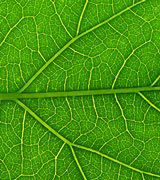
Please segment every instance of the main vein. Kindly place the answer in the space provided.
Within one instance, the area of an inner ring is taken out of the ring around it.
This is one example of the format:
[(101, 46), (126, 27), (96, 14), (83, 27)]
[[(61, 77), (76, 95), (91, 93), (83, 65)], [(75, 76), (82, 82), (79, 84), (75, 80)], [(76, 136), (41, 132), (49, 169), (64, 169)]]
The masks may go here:
[(140, 1), (132, 5), (121, 11), (113, 16), (98, 24), (88, 30), (87, 30), (84, 32), (78, 35), (72, 39), (62, 48), (50, 59), (46, 62), (47, 63), (43, 65), (32, 77), (18, 92), (18, 93), (22, 93), (38, 76), (54, 61), (57, 57), (73, 43), (80, 38), (89, 33), (100, 27), (105, 24), (119, 16), (132, 8), (144, 2), (145, 2), (145, 0), (141, 0), (143, 1)]
[(117, 94), (136, 93), (148, 91), (160, 91), (160, 87), (152, 87), (148, 86), (150, 87), (142, 87), (132, 88), (114, 89), (105, 89), (89, 90), (71, 91), (57, 92), (53, 92), (35, 93), (19, 93), (21, 94), (15, 93), (0, 93), (0, 100), (11, 100), (20, 99), (35, 98), (39, 98), (56, 97), (60, 97), (77, 96), (81, 96), (98, 95), (116, 94)]

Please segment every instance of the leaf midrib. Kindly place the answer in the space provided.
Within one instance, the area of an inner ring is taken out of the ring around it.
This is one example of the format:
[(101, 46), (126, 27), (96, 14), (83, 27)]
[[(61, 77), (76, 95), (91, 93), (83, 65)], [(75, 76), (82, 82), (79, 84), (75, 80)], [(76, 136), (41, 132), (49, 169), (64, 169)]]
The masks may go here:
[(160, 91), (160, 87), (154, 87), (148, 86), (150, 87), (140, 87), (130, 88), (112, 89), (104, 89), (88, 90), (72, 91), (56, 92), (58, 91), (53, 92), (35, 93), (0, 93), (0, 100), (7, 100), (24, 99), (43, 98), (52, 97), (60, 97), (77, 96), (81, 96), (98, 95), (116, 94), (117, 94), (136, 93), (148, 91)]

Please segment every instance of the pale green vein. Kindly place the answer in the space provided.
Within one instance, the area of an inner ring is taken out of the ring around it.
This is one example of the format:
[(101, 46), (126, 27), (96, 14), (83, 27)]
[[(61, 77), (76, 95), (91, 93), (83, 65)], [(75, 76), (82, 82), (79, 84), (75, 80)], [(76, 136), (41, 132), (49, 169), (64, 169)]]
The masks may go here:
[(116, 32), (121, 36), (124, 36), (122, 37), (126, 38), (130, 45), (132, 49), (133, 49), (133, 48), (132, 44), (127, 36), (122, 33), (109, 23), (107, 24)]
[(31, 115), (39, 122), (51, 132), (55, 135), (60, 139), (66, 143), (70, 145), (72, 143), (70, 142), (66, 139), (53, 129), (46, 123), (38, 116), (29, 108), (24, 104), (20, 101), (18, 100), (14, 100), (22, 107)]
[(145, 0), (141, 0), (143, 1), (140, 1), (126, 8), (120, 12), (111, 17), (104, 21), (98, 24), (86, 31), (79, 35), (79, 37), (81, 37), (98, 28), (105, 24), (106, 24), (110, 21), (121, 15), (127, 11), (133, 8), (134, 7), (135, 7), (140, 4), (144, 2), (145, 2)]
[(18, 92), (21, 93), (38, 77), (42, 72), (43, 71), (55, 60), (58, 56), (72, 44), (78, 39), (91, 32), (105, 24), (119, 16), (127, 11), (132, 8), (135, 7), (140, 4), (144, 2), (146, 0), (142, 0), (142, 1), (136, 3), (130, 6), (118, 13), (111, 17), (99, 24), (97, 24), (97, 25), (82, 33), (72, 39), (62, 48), (50, 59), (46, 62), (47, 63), (43, 65), (32, 77)]
[(156, 174), (155, 174), (141, 170), (138, 169), (126, 164), (111, 157), (106, 155), (107, 154), (104, 154), (96, 150), (90, 148), (75, 144), (72, 144), (72, 146), (77, 147), (77, 148), (85, 150), (99, 155), (109, 160), (111, 160), (111, 161), (121, 165), (130, 169), (134, 171), (138, 172), (142, 174), (146, 174), (151, 176), (158, 177), (160, 178), (160, 175)]
[(83, 146), (76, 144), (73, 143), (68, 140), (61, 135), (46, 123), (38, 116), (29, 108), (20, 101), (18, 100), (14, 100), (24, 109), (39, 122), (46, 128), (56, 136), (70, 146), (70, 147), (73, 146), (78, 148), (81, 149), (94, 153), (106, 158), (106, 159), (111, 160), (111, 161), (124, 166), (128, 168), (137, 172), (145, 174), (156, 177), (160, 177), (160, 175), (151, 173), (149, 172), (143, 171), (126, 164), (120, 161), (118, 161), (118, 160), (104, 154), (96, 150)]
[(77, 29), (77, 33), (76, 33), (78, 36), (80, 28), (82, 19), (87, 6), (88, 2), (88, 0), (86, 0), (86, 1), (83, 8), (82, 12), (80, 16)]
[(15, 27), (19, 25), (18, 24), (25, 18), (23, 17), (18, 21), (17, 22), (17, 23), (12, 26), (7, 33), (0, 44), (0, 48), (2, 46), (8, 36)]
[(81, 173), (84, 180), (88, 180), (87, 179), (83, 171), (79, 162), (77, 158), (74, 150), (71, 144), (70, 147), (75, 161)]
[(146, 42), (140, 45), (134, 49), (132, 51), (129, 55), (124, 61), (122, 65), (118, 71), (113, 82), (112, 87), (113, 89), (114, 87), (116, 82), (120, 74), (125, 66), (127, 62), (132, 56), (135, 52), (136, 51), (143, 46), (150, 42), (151, 41), (146, 41)]
[(137, 93), (151, 106), (155, 109), (160, 112), (160, 109), (156, 106), (149, 100), (140, 92)]
[[(148, 99), (140, 92), (137, 93), (151, 106), (156, 110), (160, 112), (160, 109), (155, 105)], [(159, 80), (160, 78), (160, 74), (153, 82), (151, 85), (152, 88)]]
[(116, 180), (119, 180), (121, 175), (121, 165), (120, 165), (118, 173), (118, 179)]
[(111, 3), (112, 7), (112, 11), (114, 15), (115, 12), (114, 7), (113, 3), (114, 4), (113, 0), (112, 1), (112, 5)]
[(128, 128), (128, 125), (126, 117), (125, 117), (123, 109), (118, 99), (116, 93), (114, 96), (117, 104), (120, 110), (125, 123), (126, 131), (130, 136), (132, 139), (135, 139), (133, 135), (131, 133)]
[[(6, 169), (6, 170), (8, 174), (9, 180), (11, 180), (11, 175), (9, 170), (4, 161), (5, 160), (1, 160), (0, 158), (0, 160)], [(1, 170), (1, 172), (2, 172), (2, 171)]]
[(77, 36), (76, 38), (74, 38), (70, 41), (62, 48), (49, 60), (38, 70), (26, 84), (17, 92), (21, 93), (36, 79), (39, 75), (40, 74), (55, 60), (62, 52), (70, 46), (73, 42), (77, 40)]
[(118, 94), (135, 93), (151, 91), (160, 91), (160, 87), (152, 87), (148, 86), (150, 87), (144, 87), (130, 88), (112, 89), (105, 89), (89, 90), (71, 91), (58, 92), (54, 92), (38, 93), (23, 93), (19, 94), (15, 93), (0, 93), (0, 100), (11, 100), (20, 99), (35, 98), (39, 98), (56, 97), (60, 97), (77, 96), (81, 96), (98, 95), (116, 94)]
[(57, 11), (56, 6), (54, 1), (50, 0), (53, 5), (57, 15), (63, 27), (67, 33), (72, 39), (73, 37), (72, 36), (64, 24), (60, 15)]
[(26, 116), (26, 109), (24, 112), (24, 115), (22, 123), (22, 129), (21, 142), (21, 156), (22, 160), (21, 165), (21, 174), (23, 174), (23, 170), (24, 160), (24, 154), (23, 150), (24, 140), (24, 127)]
[(142, 179), (145, 180), (144, 175), (142, 172)]
[(57, 174), (57, 161), (58, 157), (62, 151), (65, 145), (65, 143), (63, 143), (63, 144), (55, 157), (55, 172), (54, 176), (52, 180), (54, 180)]
[(153, 86), (159, 81), (160, 77), (160, 74), (154, 81), (151, 85), (152, 86)]

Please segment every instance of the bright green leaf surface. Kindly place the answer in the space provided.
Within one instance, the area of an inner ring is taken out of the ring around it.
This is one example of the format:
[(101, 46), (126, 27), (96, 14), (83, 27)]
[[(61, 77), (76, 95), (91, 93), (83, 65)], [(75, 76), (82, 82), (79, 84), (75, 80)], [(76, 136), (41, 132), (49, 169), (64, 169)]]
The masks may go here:
[(160, 0), (154, 0), (0, 0), (0, 7), (0, 179), (5, 180), (45, 179), (50, 180), (66, 179), (77, 180), (87, 179), (108, 180), (124, 180), (128, 179), (139, 180), (160, 180)]

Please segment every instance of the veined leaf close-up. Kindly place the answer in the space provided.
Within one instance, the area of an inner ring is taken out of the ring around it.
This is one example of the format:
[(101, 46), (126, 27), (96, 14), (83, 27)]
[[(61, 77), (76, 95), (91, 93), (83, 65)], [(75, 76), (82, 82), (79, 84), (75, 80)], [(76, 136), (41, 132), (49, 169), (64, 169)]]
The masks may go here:
[(0, 0), (0, 180), (7, 180), (87, 180), (160, 180), (160, 0)]

